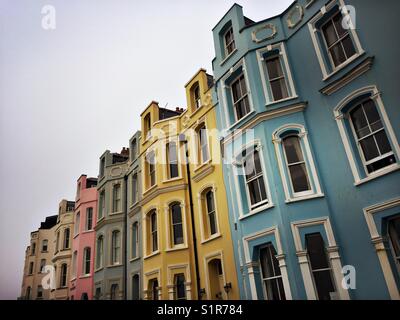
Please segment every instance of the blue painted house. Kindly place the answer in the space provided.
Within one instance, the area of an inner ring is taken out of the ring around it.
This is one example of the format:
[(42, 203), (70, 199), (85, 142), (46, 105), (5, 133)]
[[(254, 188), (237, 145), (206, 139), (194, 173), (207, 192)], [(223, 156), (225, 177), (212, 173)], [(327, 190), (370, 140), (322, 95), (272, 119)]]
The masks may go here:
[(400, 279), (400, 152), (398, 141), (400, 134), (400, 92), (398, 87), (400, 46), (397, 33), (397, 25), (400, 2), (391, 1), (384, 4), (371, 0), (297, 0), (280, 15), (257, 22), (245, 17), (241, 6), (236, 4), (227, 12), (213, 29), (215, 52), (213, 67), (215, 81), (214, 100), (217, 104), (218, 122), (224, 154), (224, 178), (226, 183), (232, 234), (242, 299), (399, 299)]

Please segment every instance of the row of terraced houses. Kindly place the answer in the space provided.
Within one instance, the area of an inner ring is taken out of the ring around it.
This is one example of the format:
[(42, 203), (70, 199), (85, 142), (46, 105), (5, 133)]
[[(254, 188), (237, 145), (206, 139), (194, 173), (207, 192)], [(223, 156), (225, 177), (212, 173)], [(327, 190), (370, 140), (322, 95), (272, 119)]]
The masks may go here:
[(186, 85), (187, 108), (165, 109), (153, 100), (141, 114), (141, 128), (129, 140), (129, 146), (117, 154), (106, 150), (100, 157), (98, 178), (81, 175), (77, 181), (77, 193), (74, 201), (61, 200), (58, 215), (47, 217), (38, 230), (33, 232), (26, 253), (21, 298), (26, 299), (275, 299), (400, 299), (400, 150), (398, 139), (400, 133), (399, 90), (398, 86), (400, 46), (395, 40), (400, 3), (396, 1), (381, 2), (370, 0), (296, 0), (280, 15), (256, 22), (244, 16), (241, 5), (234, 4), (212, 30), (215, 49), (212, 76), (201, 68)]

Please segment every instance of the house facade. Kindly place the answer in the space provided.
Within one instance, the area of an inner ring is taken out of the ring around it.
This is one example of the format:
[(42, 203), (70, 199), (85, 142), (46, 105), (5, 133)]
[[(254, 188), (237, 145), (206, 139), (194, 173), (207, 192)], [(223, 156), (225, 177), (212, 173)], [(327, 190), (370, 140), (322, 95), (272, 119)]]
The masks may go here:
[[(373, 1), (313, 0), (298, 0), (278, 16), (255, 22), (243, 15), (242, 7), (236, 4), (223, 16), (213, 30), (215, 53), (213, 64), (215, 83), (214, 96), (225, 164), (224, 174), (241, 299), (399, 299), (399, 276), (400, 150), (398, 142), (400, 123), (395, 75), (399, 70), (396, 60), (400, 47), (394, 43), (388, 51), (384, 40), (395, 36), (395, 13), (400, 7), (396, 2), (383, 7)], [(379, 31), (371, 21), (385, 21), (385, 38)], [(347, 286), (342, 286), (343, 274), (349, 275)]]
[(85, 175), (81, 175), (77, 182), (77, 192), (75, 202), (74, 224), (72, 244), (72, 267), (69, 284), (69, 296), (71, 300), (77, 299), (80, 300), (93, 300), (93, 276), (94, 270), (95, 238), (95, 233), (94, 229), (97, 221), (97, 178), (89, 178)]
[(125, 178), (128, 169), (129, 149), (123, 148), (121, 153), (112, 153), (107, 150), (100, 158), (100, 168), (97, 187), (98, 192), (97, 217), (97, 222), (95, 228), (96, 235), (94, 277), (94, 299), (109, 300), (116, 300), (125, 299), (125, 288), (126, 244), (125, 246), (126, 210), (127, 182)]

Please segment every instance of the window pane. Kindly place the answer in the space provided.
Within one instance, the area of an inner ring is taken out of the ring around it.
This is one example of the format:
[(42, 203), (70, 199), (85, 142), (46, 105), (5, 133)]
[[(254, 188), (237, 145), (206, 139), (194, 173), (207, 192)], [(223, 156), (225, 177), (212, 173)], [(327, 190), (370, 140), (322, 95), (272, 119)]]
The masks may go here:
[(379, 148), (381, 154), (384, 154), (390, 152), (392, 149), (386, 134), (385, 131), (386, 130), (382, 130), (380, 131), (374, 135)]
[(258, 181), (256, 180), (254, 180), (248, 183), (248, 187), (249, 191), (250, 199), (252, 205), (257, 203), (261, 201), (259, 186)]
[(300, 162), (304, 161), (300, 144), (299, 139), (297, 136), (292, 136), (284, 139), (283, 142), (286, 156), (288, 164)]
[(183, 274), (179, 274), (175, 276), (176, 294), (176, 299), (185, 299), (186, 297), (185, 282), (185, 278)]
[(263, 176), (262, 176), (257, 179), (258, 181), (259, 188), (260, 190), (260, 195), (261, 201), (267, 199), (267, 198), (264, 182)]
[(338, 13), (338, 15), (337, 13), (333, 19), (333, 21), (335, 25), (336, 30), (339, 36), (340, 37), (341, 37), (348, 32), (347, 30), (343, 29), (342, 24), (343, 18), (342, 14)]
[(278, 267), (279, 271), (277, 270), (276, 269), (277, 273), (275, 275), (273, 263), (274, 265), (273, 259), (277, 260), (276, 259), (275, 257), (276, 253), (274, 248), (272, 245), (268, 245), (260, 250), (260, 258), (262, 275), (263, 279), (273, 277), (277, 275), (280, 275), (280, 270)]
[(174, 204), (171, 209), (172, 213), (172, 222), (173, 224), (182, 223), (182, 218), (180, 205), (178, 204)]
[(376, 161), (368, 165), (367, 164), (367, 169), (368, 173), (370, 173), (378, 170), (385, 167), (393, 164), (396, 163), (396, 159), (395, 159), (394, 155), (391, 155), (378, 161)]
[(370, 99), (363, 103), (363, 107), (366, 115), (370, 124), (375, 123), (375, 122), (380, 120), (381, 119), (374, 102), (372, 102), (374, 101)]
[(309, 184), (307, 172), (306, 167), (304, 163), (299, 164), (293, 165), (289, 167), (291, 179), (292, 181), (294, 192), (300, 192), (304, 191), (309, 190), (311, 189)]
[(239, 81), (237, 81), (232, 84), (232, 89), (233, 99), (235, 103), (241, 96), (240, 88), (240, 84)]
[(363, 151), (364, 156), (366, 161), (368, 161), (374, 158), (379, 156), (379, 152), (374, 139), (373, 136), (370, 136), (360, 141), (360, 144)]
[(271, 86), (272, 94), (273, 94), (273, 98), (275, 101), (287, 98), (288, 97), (288, 93), (286, 83), (284, 78), (270, 82)]
[(396, 218), (389, 221), (389, 235), (393, 250), (396, 257), (400, 257), (400, 218)]
[(210, 230), (210, 234), (212, 235), (216, 233), (217, 233), (216, 222), (215, 218), (215, 214), (214, 212), (209, 214)]
[(335, 292), (331, 276), (331, 274), (330, 270), (328, 270), (324, 271), (314, 272), (314, 278), (319, 300), (331, 300), (331, 295), (329, 294)]
[(333, 25), (331, 21), (330, 21), (324, 25), (322, 29), (325, 39), (327, 43), (328, 47), (330, 46), (338, 39)]
[(337, 66), (344, 62), (346, 59), (346, 57), (342, 46), (340, 42), (339, 42), (329, 49), (333, 61), (335, 66)]
[(350, 112), (350, 114), (354, 128), (356, 132), (358, 137), (361, 137), (365, 135), (366, 134), (370, 133), (369, 128), (368, 131), (365, 133), (360, 135), (359, 132), (361, 130), (364, 128), (368, 127), (368, 125), (367, 120), (365, 116), (362, 108), (361, 105), (359, 105)]
[(349, 58), (355, 54), (356, 54), (356, 51), (352, 40), (350, 36), (348, 35), (342, 40), (342, 44), (344, 48), (347, 58)]
[(329, 266), (325, 250), (325, 245), (322, 237), (320, 233), (310, 234), (306, 235), (306, 246), (312, 270), (322, 269), (324, 268), (328, 268)]
[(280, 63), (280, 61), (279, 57), (275, 57), (267, 60), (266, 62), (268, 74), (270, 80), (279, 77), (281, 77), (283, 74)]
[(179, 244), (182, 244), (183, 242), (183, 235), (182, 224), (178, 224), (173, 226), (174, 243), (175, 245)]
[(214, 211), (214, 204), (213, 193), (212, 191), (208, 191), (206, 195), (207, 211), (208, 213)]

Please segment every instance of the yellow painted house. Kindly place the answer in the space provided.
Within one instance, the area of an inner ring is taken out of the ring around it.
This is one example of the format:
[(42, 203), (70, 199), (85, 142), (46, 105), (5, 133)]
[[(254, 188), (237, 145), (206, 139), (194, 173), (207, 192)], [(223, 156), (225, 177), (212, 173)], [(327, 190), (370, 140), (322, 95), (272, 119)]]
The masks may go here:
[(185, 86), (187, 98), (187, 109), (168, 110), (159, 107), (157, 102), (151, 102), (141, 115), (142, 127), (142, 136), (140, 148), (140, 156), (142, 163), (142, 199), (141, 203), (143, 215), (143, 287), (145, 299), (239, 299), (237, 280), (228, 217), (228, 212), (222, 170), (222, 163), (218, 138), (215, 112), (211, 96), (212, 76), (208, 75), (202, 68)]

